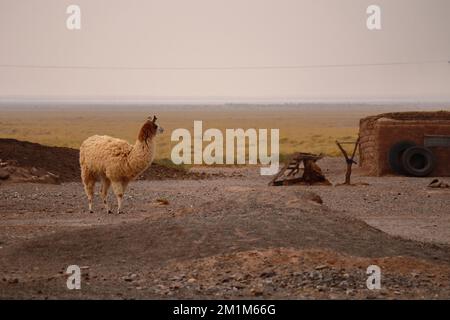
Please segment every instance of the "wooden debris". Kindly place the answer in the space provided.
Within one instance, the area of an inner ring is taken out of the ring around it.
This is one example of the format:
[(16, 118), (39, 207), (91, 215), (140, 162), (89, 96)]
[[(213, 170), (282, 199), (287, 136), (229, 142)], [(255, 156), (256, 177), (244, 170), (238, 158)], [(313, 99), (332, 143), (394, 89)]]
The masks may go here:
[(157, 202), (162, 205), (168, 205), (169, 203), (170, 202), (166, 199), (162, 198), (159, 198), (155, 200), (157, 201)]
[(301, 184), (310, 185), (315, 184), (332, 185), (325, 177), (321, 169), (316, 162), (324, 157), (321, 155), (317, 155), (309, 153), (295, 153), (292, 157), (270, 182), (269, 185), (273, 186), (290, 185)]
[(450, 188), (450, 185), (447, 183), (439, 181), (441, 180), (435, 179), (431, 181), (431, 182), (428, 186), (428, 187), (433, 188)]

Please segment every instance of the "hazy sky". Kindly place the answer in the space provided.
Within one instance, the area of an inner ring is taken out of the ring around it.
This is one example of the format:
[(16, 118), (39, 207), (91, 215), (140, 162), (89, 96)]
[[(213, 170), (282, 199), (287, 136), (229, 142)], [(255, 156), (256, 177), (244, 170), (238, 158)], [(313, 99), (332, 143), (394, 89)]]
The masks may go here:
[[(215, 99), (299, 100), (308, 99), (392, 99), (450, 100), (450, 64), (446, 62), (404, 65), (282, 69), (226, 69), (232, 67), (295, 66), (405, 62), (450, 61), (450, 0), (160, 0), (0, 0), (0, 65), (105, 67), (105, 69), (80, 69), (0, 68), (0, 99), (10, 97), (90, 98), (109, 99), (113, 98), (170, 100)], [(369, 31), (366, 27), (366, 8), (373, 3), (382, 8), (382, 31)], [(66, 7), (74, 3), (81, 7), (81, 30), (69, 31), (66, 27)], [(163, 68), (163, 70), (139, 69), (122, 70), (121, 67), (136, 68)]]

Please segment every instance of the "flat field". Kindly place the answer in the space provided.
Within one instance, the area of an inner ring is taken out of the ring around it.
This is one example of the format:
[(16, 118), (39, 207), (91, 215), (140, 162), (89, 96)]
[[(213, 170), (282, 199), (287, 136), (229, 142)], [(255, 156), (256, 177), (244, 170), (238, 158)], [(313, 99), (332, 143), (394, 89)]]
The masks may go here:
[[(268, 129), (275, 128), (280, 129), (280, 152), (282, 156), (298, 151), (318, 153), (334, 156), (340, 154), (335, 144), (335, 140), (354, 140), (358, 132), (359, 118), (393, 110), (392, 106), (358, 105), (327, 105), (313, 104), (311, 105), (258, 105), (161, 106), (108, 106), (104, 105), (88, 106), (84, 105), (70, 106), (0, 106), (0, 137), (35, 142), (46, 145), (78, 148), (83, 140), (94, 134), (105, 134), (125, 139), (133, 143), (141, 125), (148, 116), (156, 114), (165, 130), (164, 134), (158, 138), (158, 159), (170, 158), (171, 149), (177, 143), (170, 140), (171, 131), (178, 128), (186, 128), (192, 132), (194, 120), (203, 120), (203, 129), (216, 128), (220, 130), (242, 128)], [(396, 106), (394, 110), (417, 110), (422, 108), (402, 106)], [(449, 109), (450, 107), (436, 106), (434, 110)]]

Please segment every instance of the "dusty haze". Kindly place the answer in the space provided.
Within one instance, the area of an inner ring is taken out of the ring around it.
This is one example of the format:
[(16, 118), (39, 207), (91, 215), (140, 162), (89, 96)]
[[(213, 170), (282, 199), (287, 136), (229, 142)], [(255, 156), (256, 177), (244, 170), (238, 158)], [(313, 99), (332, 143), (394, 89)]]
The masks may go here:
[[(450, 43), (449, 39), (450, 29), (450, 2), (446, 0), (418, 0), (376, 1), (382, 8), (382, 31), (371, 32), (366, 29), (366, 8), (374, 1), (358, 0), (327, 1), (323, 0), (200, 0), (178, 1), (172, 0), (128, 1), (106, 0), (86, 1), (45, 0), (37, 1), (0, 0), (0, 65), (10, 65), (169, 68), (164, 70), (54, 69), (0, 67), (0, 99), (13, 98), (77, 98), (112, 99), (187, 100), (191, 99), (210, 100), (298, 100), (311, 99), (328, 100), (351, 99), (368, 100), (373, 99), (450, 100)], [(350, 64), (375, 64), (392, 62), (422, 62), (418, 64), (300, 69), (220, 69), (234, 67)], [(77, 3), (82, 9), (82, 28), (79, 32), (66, 30), (66, 6)], [(187, 68), (190, 70), (170, 70), (170, 68)]]

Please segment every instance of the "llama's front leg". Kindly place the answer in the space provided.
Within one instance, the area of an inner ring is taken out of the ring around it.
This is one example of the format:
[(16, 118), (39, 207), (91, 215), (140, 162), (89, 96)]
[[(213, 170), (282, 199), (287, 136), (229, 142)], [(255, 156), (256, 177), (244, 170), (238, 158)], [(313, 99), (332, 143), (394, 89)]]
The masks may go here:
[(109, 188), (111, 184), (111, 182), (108, 178), (104, 178), (102, 181), (102, 183), (101, 196), (106, 210), (108, 214), (112, 213), (109, 206), (108, 201), (107, 202)]
[(124, 212), (122, 210), (123, 197), (127, 184), (128, 183), (122, 182), (112, 182), (112, 187), (115, 194), (117, 198), (118, 206), (117, 214), (123, 214)]

